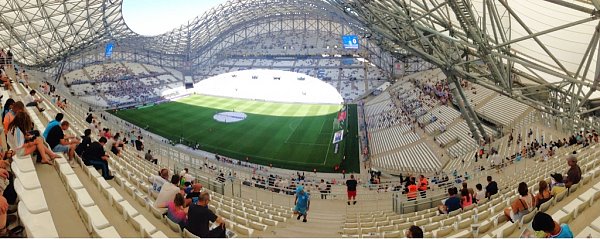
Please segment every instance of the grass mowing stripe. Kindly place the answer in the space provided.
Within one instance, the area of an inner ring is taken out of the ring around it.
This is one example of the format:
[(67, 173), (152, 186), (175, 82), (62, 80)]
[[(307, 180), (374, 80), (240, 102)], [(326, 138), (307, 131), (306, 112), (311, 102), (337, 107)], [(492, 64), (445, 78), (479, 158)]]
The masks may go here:
[[(122, 110), (113, 113), (118, 116), (141, 127), (150, 126), (150, 131), (177, 141), (183, 136), (189, 144), (199, 143), (202, 149), (230, 157), (242, 159), (249, 155), (251, 162), (283, 168), (312, 171), (313, 167), (322, 172), (333, 172), (333, 166), (341, 163), (342, 153), (333, 154), (332, 135), (332, 122), (336, 117), (339, 106), (325, 105), (275, 103), (225, 98), (200, 95), (194, 95), (177, 101), (135, 110)], [(229, 111), (233, 110), (246, 113), (248, 117), (243, 121), (236, 123), (223, 123), (212, 120), (213, 115), (218, 112)], [(350, 169), (346, 171), (355, 171), (359, 169)], [(327, 163), (322, 165), (326, 157)]]

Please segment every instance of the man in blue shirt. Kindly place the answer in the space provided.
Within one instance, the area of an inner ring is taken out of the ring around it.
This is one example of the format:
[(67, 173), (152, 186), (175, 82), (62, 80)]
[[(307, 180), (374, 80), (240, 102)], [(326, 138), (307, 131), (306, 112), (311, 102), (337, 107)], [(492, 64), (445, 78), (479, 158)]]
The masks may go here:
[(303, 215), (303, 222), (307, 222), (307, 211), (309, 210), (310, 202), (310, 195), (306, 192), (303, 190), (305, 186), (299, 185), (296, 190), (295, 206), (294, 211), (294, 212), (298, 214), (297, 220), (299, 220)]
[(440, 213), (443, 214), (447, 214), (453, 211), (457, 210), (461, 208), (461, 203), (460, 199), (457, 195), (459, 190), (455, 187), (450, 187), (452, 188), (448, 188), (448, 190), (449, 198), (444, 201), (444, 204), (439, 206), (438, 208)]
[(64, 116), (62, 113), (57, 113), (55, 117), (55, 120), (49, 122), (43, 134), (44, 139), (46, 139), (50, 131), (54, 126), (58, 126), (61, 122)]

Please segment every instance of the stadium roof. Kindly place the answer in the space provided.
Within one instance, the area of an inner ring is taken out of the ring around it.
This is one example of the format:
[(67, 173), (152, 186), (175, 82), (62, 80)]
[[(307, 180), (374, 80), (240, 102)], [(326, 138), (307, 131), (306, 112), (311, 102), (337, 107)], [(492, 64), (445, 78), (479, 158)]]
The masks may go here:
[[(589, 99), (600, 97), (598, 90), (600, 67), (597, 60), (600, 50), (598, 46), (600, 1), (534, 0), (518, 1), (496, 0), (424, 0), (402, 0), (360, 1), (330, 0), (349, 16), (360, 21), (364, 25), (376, 32), (388, 49), (404, 48), (439, 66), (450, 76), (455, 76), (476, 82), (503, 94), (509, 95), (538, 109), (559, 115), (566, 114), (570, 116), (588, 113), (597, 109)], [(585, 105), (589, 109), (582, 109)]]
[(46, 62), (56, 59), (77, 49), (101, 42), (106, 39), (117, 37), (122, 37), (133, 34), (125, 24), (121, 14), (121, 6), (122, 0), (88, 0), (84, 1), (78, 0), (52, 0), (48, 1), (36, 0), (6, 0), (0, 2), (0, 43), (3, 48), (10, 48), (19, 62), (30, 65)]
[(257, 19), (278, 16), (313, 14), (338, 16), (362, 33), (372, 34), (371, 40), (390, 51), (406, 50), (444, 69), (447, 75), (468, 79), (533, 106), (544, 104), (537, 109), (559, 114), (583, 114), (597, 109), (590, 99), (600, 98), (598, 74), (600, 70), (597, 59), (600, 54), (598, 45), (600, 0), (415, 0), (232, 0), (167, 33), (154, 37), (139, 36), (128, 28), (121, 14), (121, 0), (7, 0), (0, 4), (0, 45), (10, 47), (20, 62), (31, 65), (49, 65), (67, 55), (97, 44), (115, 40), (121, 44), (160, 53), (189, 57), (207, 48), (226, 31)]

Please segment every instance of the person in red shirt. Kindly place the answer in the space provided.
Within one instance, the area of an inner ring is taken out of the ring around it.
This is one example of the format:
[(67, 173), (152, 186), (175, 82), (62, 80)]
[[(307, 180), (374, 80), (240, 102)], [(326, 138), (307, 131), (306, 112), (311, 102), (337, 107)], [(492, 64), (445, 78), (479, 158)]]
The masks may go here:
[(415, 200), (417, 196), (418, 187), (417, 186), (414, 178), (411, 178), (411, 179), (407, 188), (408, 188), (408, 192), (407, 195), (408, 200)]
[(426, 190), (428, 189), (428, 182), (427, 178), (423, 175), (420, 175), (420, 177), (418, 189), (420, 192), (421, 198), (425, 198), (426, 194)]

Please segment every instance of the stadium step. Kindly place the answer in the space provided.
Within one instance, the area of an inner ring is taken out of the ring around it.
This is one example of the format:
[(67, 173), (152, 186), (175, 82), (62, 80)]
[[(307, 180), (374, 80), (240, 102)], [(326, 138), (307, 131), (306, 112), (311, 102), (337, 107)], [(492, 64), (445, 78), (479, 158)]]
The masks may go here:
[(56, 228), (59, 237), (90, 237), (90, 235), (85, 228), (85, 224), (78, 215), (77, 210), (74, 204), (68, 196), (67, 192), (54, 168), (48, 165), (35, 164), (36, 171), (39, 179), (40, 185), (43, 190), (44, 196)]

